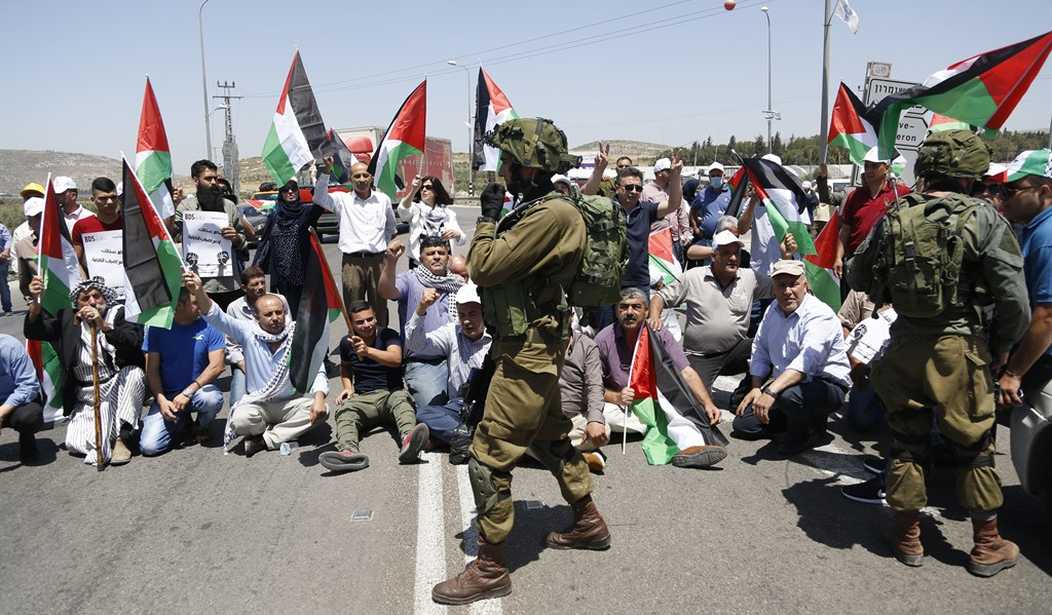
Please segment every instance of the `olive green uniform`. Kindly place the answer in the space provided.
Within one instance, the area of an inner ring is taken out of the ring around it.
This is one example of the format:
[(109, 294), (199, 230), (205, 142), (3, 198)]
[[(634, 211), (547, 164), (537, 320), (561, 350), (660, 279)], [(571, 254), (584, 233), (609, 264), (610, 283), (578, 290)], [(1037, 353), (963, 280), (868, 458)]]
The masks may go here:
[(530, 446), (558, 481), (563, 496), (571, 505), (592, 492), (588, 467), (578, 451), (571, 446), (567, 436), (572, 424), (560, 409), (559, 376), (569, 335), (569, 314), (564, 289), (572, 281), (584, 251), (586, 231), (582, 217), (570, 201), (549, 195), (504, 217), (499, 225), (485, 218), (479, 220), (469, 254), (469, 266), (473, 280), (480, 287), (487, 328), (494, 333), (491, 355), (496, 365), (485, 403), (485, 412), (473, 439), (469, 472), (475, 496), (481, 534), (490, 543), (503, 543), (513, 525), (513, 505), (511, 497), (512, 468)]
[[(1030, 317), (1020, 249), (1009, 224), (986, 201), (980, 201), (971, 220), (962, 228), (963, 254), (958, 299), (936, 318), (918, 319), (900, 314), (892, 326), (890, 346), (884, 356), (872, 367), (872, 382), (887, 411), (887, 419), (892, 435), (891, 459), (886, 478), (886, 501), (895, 511), (915, 511), (927, 505), (924, 473), (933, 423), (960, 461), (957, 490), (959, 500), (969, 511), (994, 511), (1003, 503), (1000, 480), (994, 468), (993, 430), (995, 425), (991, 350), (995, 356), (1007, 352), (1025, 331)], [(872, 289), (872, 273), (884, 221), (880, 222), (848, 264), (848, 280), (853, 288)], [(993, 318), (987, 318), (992, 304)]]

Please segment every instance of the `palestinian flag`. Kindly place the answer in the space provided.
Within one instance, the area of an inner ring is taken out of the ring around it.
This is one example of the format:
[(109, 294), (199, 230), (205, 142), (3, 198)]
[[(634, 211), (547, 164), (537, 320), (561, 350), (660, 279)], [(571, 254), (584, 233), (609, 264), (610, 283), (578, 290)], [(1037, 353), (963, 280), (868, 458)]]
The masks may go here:
[(791, 233), (796, 241), (799, 254), (804, 257), (805, 270), (812, 293), (836, 311), (841, 306), (839, 282), (830, 270), (811, 261), (807, 257), (817, 253), (804, 219), (801, 205), (806, 197), (797, 177), (775, 162), (756, 157), (743, 159), (741, 167), (732, 180), (736, 192), (744, 193), (747, 186), (751, 185), (766, 211), (766, 216), (754, 218), (754, 224), (771, 226), (761, 236), (770, 235), (780, 244), (787, 233)]
[(325, 143), (325, 128), (298, 50), (297, 50), (283, 86), (270, 130), (266, 138), (263, 149), (263, 163), (279, 187), (292, 180), (303, 166), (322, 156)]
[[(841, 222), (838, 211), (834, 211), (828, 222), (816, 238), (814, 243), (815, 253), (804, 256), (805, 264), (809, 273), (812, 265), (825, 271), (827, 276), (833, 280), (839, 293), (839, 287), (840, 281), (833, 271), (838, 247), (838, 236), (840, 232)], [(836, 298), (839, 305), (839, 294)]]
[(426, 79), (413, 90), (403, 103), (378, 145), (369, 163), (369, 170), (378, 189), (388, 195), (392, 200), (396, 199), (398, 188), (396, 181), (397, 170), (402, 160), (413, 155), (423, 155), (425, 150), (426, 120)]
[(840, 147), (848, 151), (850, 160), (857, 165), (862, 166), (865, 155), (871, 148), (877, 144), (877, 135), (872, 124), (863, 117), (865, 107), (859, 98), (845, 84), (841, 82), (831, 115), (828, 139), (829, 143)]
[(148, 197), (142, 183), (124, 158), (123, 163), (123, 190), (121, 211), (124, 223), (123, 236), (123, 257), (126, 274), (125, 305), (125, 318), (140, 324), (170, 329), (182, 283), (181, 278), (183, 263), (164, 223)]
[(963, 130), (974, 131), (973, 127), (965, 122), (962, 122), (953, 118), (937, 113), (933, 113), (929, 123), (928, 134), (953, 130)]
[(303, 291), (295, 318), (296, 324), (289, 352), (289, 373), (291, 383), (300, 394), (307, 394), (320, 371), (328, 347), (330, 322), (338, 318), (342, 311), (340, 295), (330, 271), (320, 244), (315, 233), (310, 233), (308, 251), (305, 264)]
[(163, 121), (149, 78), (147, 78), (140, 119), (136, 148), (136, 172), (161, 218), (167, 219), (175, 214), (175, 207), (172, 197), (172, 166), (169, 146)]
[(651, 278), (660, 277), (666, 285), (679, 280), (682, 274), (682, 268), (674, 254), (672, 237), (670, 228), (666, 227), (660, 230), (651, 233), (648, 240), (649, 266)]
[(350, 179), (350, 169), (353, 164), (357, 163), (357, 159), (348, 147), (346, 143), (333, 129), (329, 129), (325, 135), (325, 143), (323, 147), (325, 155), (333, 157), (333, 165), (331, 173), (331, 177), (339, 184), (346, 184)]
[(993, 130), (1001, 128), (1037, 75), (1052, 49), (1052, 30), (1034, 38), (962, 60), (930, 76), (923, 84), (885, 98), (867, 112), (866, 116), (878, 130), (881, 158), (891, 158), (901, 111), (915, 104), (977, 127)]
[(477, 81), (476, 112), (474, 131), (474, 150), (472, 165), (473, 170), (497, 171), (499, 164), (500, 150), (485, 144), (483, 139), (486, 132), (493, 129), (494, 125), (519, 117), (505, 94), (495, 83), (487, 71), (480, 67)]
[[(42, 309), (53, 316), (63, 309), (73, 309), (69, 295), (71, 289), (81, 281), (81, 272), (62, 211), (55, 194), (50, 175), (46, 185), (45, 205), (40, 224), (40, 239), (38, 245), (38, 270), (43, 283), (43, 291), (39, 299)], [(58, 354), (50, 343), (29, 341), (28, 349), (47, 400), (44, 410), (45, 421), (52, 421), (63, 415), (62, 392), (65, 380), (65, 373), (61, 366)]]
[(664, 355), (661, 346), (645, 323), (640, 329), (633, 355), (629, 375), (629, 387), (633, 389), (635, 397), (630, 409), (643, 424), (648, 427), (641, 445), (648, 463), (652, 465), (667, 465), (682, 449), (709, 444), (727, 445), (726, 437), (716, 428), (709, 426), (706, 415), (700, 409), (678, 373)]

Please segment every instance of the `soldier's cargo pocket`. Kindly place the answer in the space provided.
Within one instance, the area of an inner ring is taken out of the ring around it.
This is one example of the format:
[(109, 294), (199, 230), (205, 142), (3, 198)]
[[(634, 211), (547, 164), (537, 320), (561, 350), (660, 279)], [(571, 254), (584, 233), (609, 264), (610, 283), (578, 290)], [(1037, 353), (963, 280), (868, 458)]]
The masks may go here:
[(993, 395), (993, 379), (989, 368), (990, 358), (988, 352), (977, 344), (970, 344), (964, 355), (967, 361), (969, 396), (971, 401), (969, 414), (973, 421), (980, 421), (993, 417), (995, 409), (995, 403)]

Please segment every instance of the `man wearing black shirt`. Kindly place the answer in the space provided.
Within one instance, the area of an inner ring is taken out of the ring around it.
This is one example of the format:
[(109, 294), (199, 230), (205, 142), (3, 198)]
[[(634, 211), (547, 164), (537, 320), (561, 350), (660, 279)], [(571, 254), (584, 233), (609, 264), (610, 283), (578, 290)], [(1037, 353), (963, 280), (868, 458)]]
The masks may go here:
[(416, 423), (414, 410), (403, 387), (402, 348), (399, 334), (390, 328), (378, 328), (374, 310), (368, 303), (361, 302), (350, 305), (351, 335), (340, 342), (342, 392), (339, 397), (340, 403), (335, 412), (337, 450), (321, 454), (318, 461), (329, 470), (340, 472), (365, 469), (368, 465), (368, 457), (358, 451), (361, 431), (380, 425), (397, 427), (401, 440), (400, 463), (409, 463), (417, 459), (420, 451), (428, 442), (429, 433), (426, 425)]

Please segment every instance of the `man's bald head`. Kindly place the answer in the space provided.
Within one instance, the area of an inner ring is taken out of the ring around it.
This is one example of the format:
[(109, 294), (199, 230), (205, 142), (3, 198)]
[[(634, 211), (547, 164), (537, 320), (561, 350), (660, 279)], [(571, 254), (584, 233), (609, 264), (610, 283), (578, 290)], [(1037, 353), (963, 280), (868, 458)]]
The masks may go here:
[(362, 198), (367, 198), (371, 194), (373, 178), (369, 172), (366, 164), (359, 162), (355, 162), (351, 167), (351, 180), (353, 184), (355, 192)]
[(284, 303), (280, 297), (270, 292), (259, 297), (256, 301), (254, 306), (256, 313), (256, 319), (261, 328), (268, 333), (275, 334), (282, 332), (285, 328), (286, 318)]

